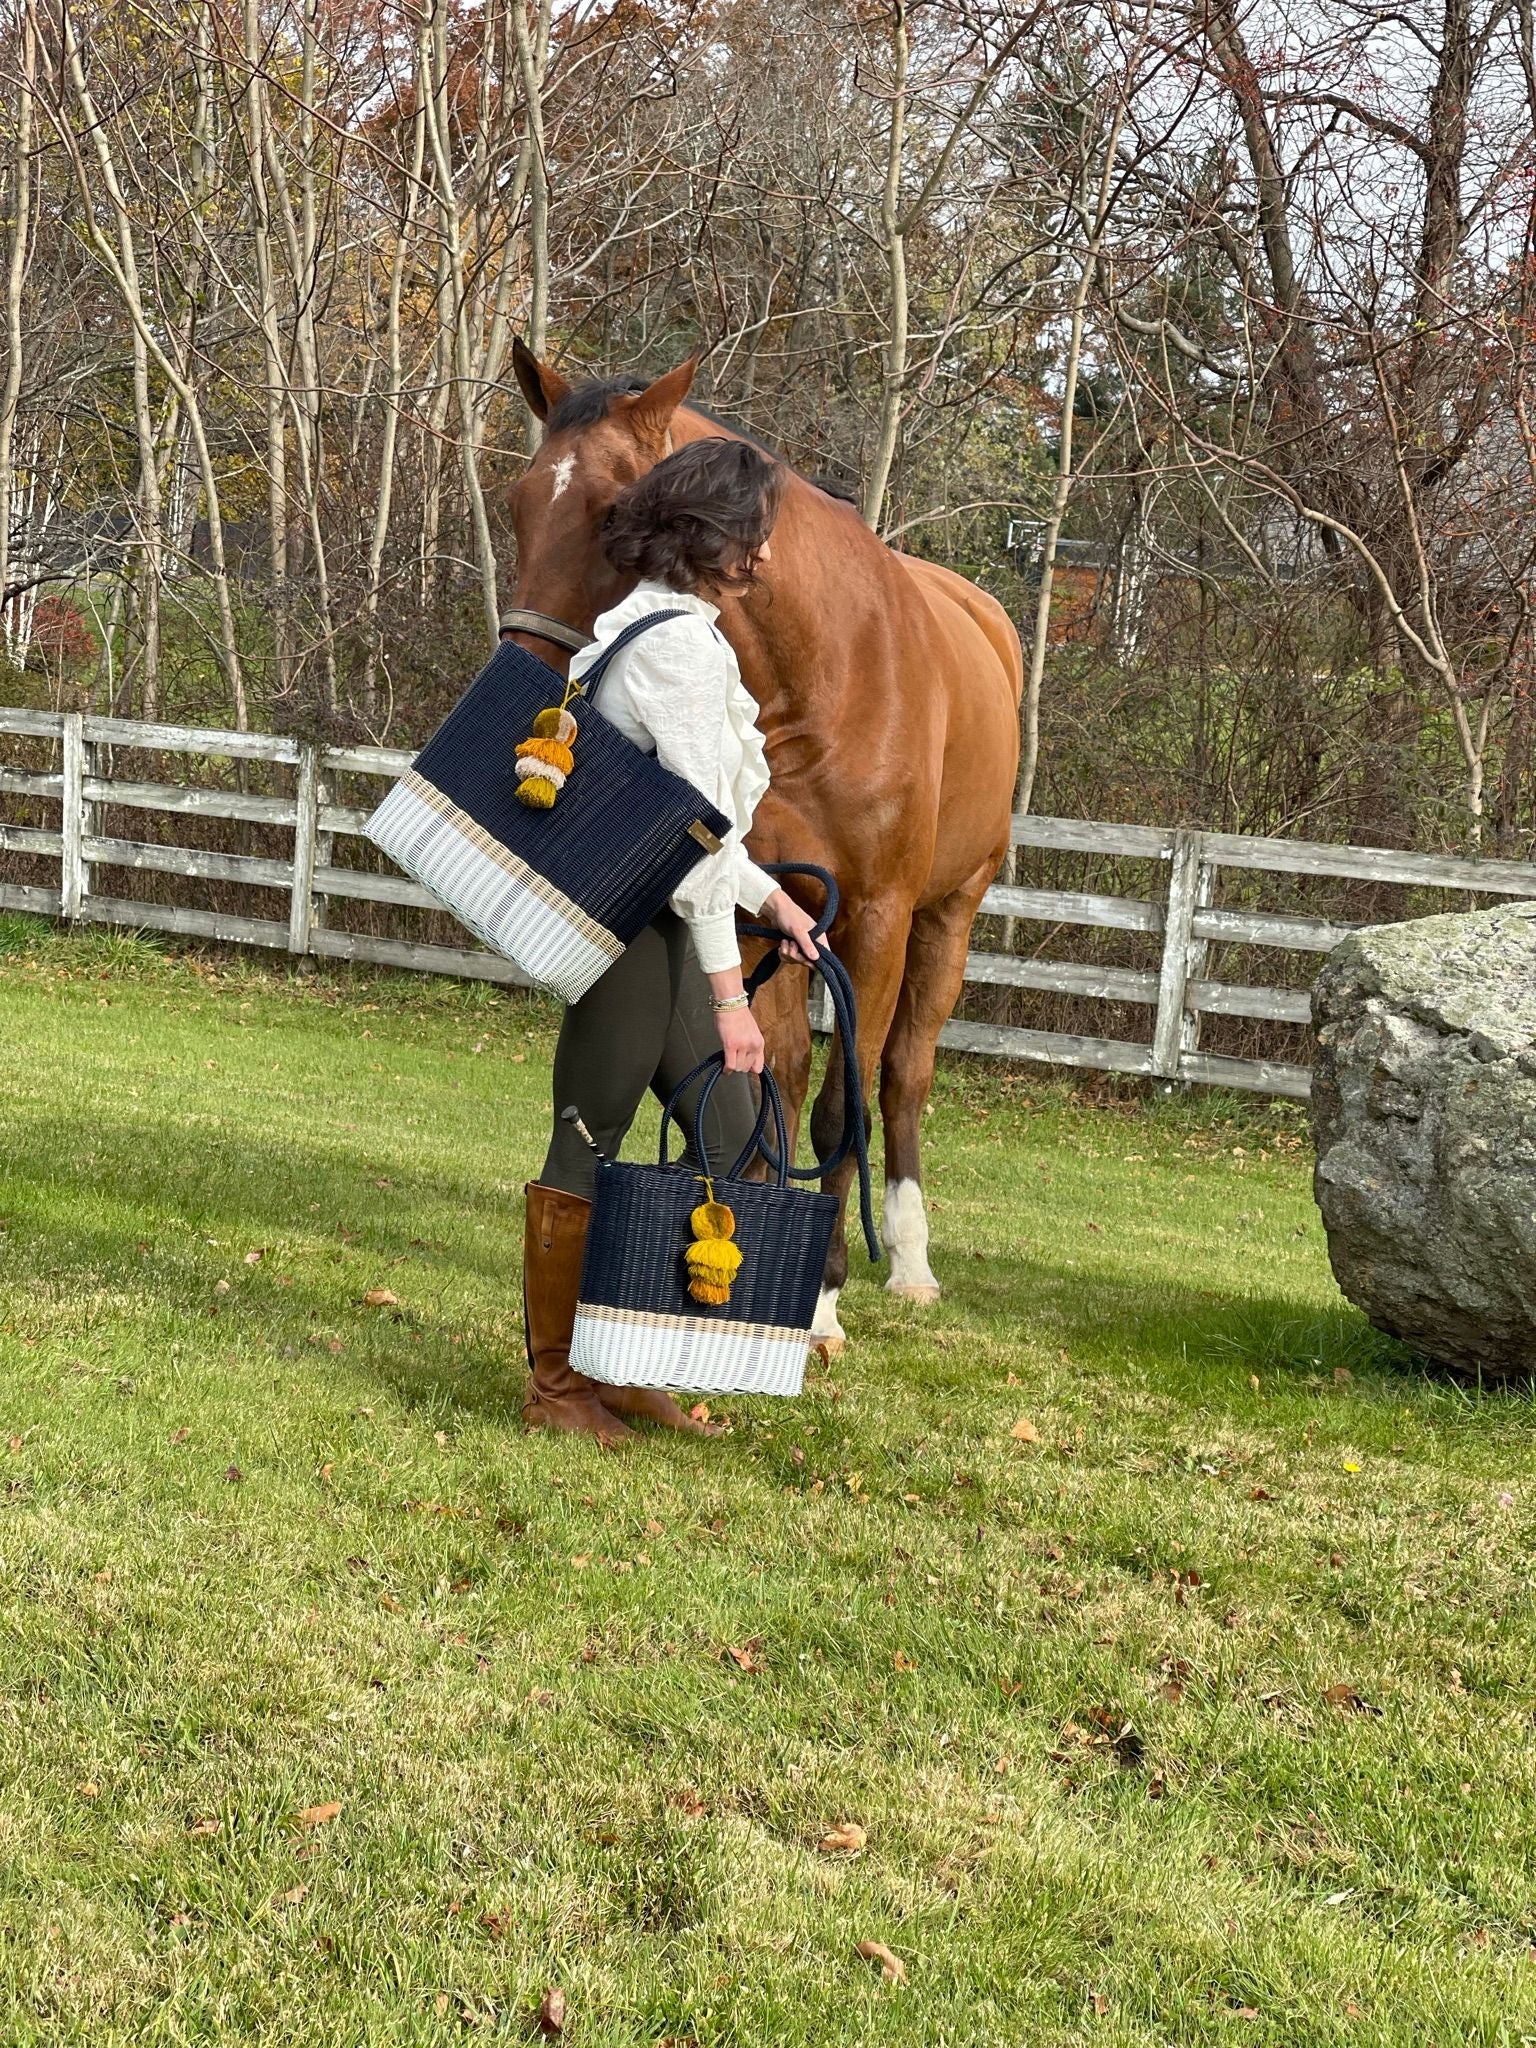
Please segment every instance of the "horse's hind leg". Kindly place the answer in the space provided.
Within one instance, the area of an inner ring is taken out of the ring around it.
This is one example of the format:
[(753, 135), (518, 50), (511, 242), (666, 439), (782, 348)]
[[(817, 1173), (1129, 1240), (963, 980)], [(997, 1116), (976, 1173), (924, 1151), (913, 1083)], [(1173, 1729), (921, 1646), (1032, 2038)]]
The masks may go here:
[(927, 1215), (921, 1180), (920, 1124), (932, 1083), (938, 1034), (954, 1009), (962, 988), (970, 933), (977, 905), (993, 870), (989, 867), (985, 875), (915, 913), (909, 938), (901, 994), (882, 1053), (880, 1099), (886, 1173), (881, 1235), (890, 1259), (889, 1292), (926, 1305), (939, 1299), (940, 1287), (929, 1263)]

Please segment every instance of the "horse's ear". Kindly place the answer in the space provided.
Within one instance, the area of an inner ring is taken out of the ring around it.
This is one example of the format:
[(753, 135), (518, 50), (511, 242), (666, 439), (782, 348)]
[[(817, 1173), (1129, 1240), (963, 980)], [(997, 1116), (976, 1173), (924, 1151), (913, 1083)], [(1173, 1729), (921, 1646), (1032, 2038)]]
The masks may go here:
[(645, 389), (621, 401), (638, 437), (659, 444), (664, 443), (674, 414), (689, 392), (700, 359), (695, 354), (677, 368), (663, 375)]
[(519, 386), (532, 413), (542, 422), (570, 393), (571, 388), (567, 381), (537, 358), (518, 336), (512, 344), (513, 369)]

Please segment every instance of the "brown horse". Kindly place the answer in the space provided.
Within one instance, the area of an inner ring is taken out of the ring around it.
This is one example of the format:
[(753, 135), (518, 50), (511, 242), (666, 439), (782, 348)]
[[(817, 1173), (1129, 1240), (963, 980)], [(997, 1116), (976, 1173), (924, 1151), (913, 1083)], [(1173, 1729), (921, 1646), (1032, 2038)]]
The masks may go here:
[[(843, 902), (830, 937), (857, 990), (860, 1070), (866, 1106), (878, 1058), (886, 1176), (882, 1236), (891, 1258), (890, 1290), (918, 1302), (937, 1300), (920, 1178), (919, 1123), (930, 1090), (937, 1036), (961, 992), (971, 923), (1009, 845), (1022, 673), (1019, 638), (1001, 605), (958, 574), (886, 547), (848, 504), (790, 472), (762, 586), (721, 604), (721, 621), (759, 710), (772, 780), (749, 836), (754, 859), (815, 861), (837, 875)], [(696, 364), (693, 359), (648, 385), (625, 379), (572, 386), (519, 343), (513, 357), (521, 391), (548, 431), (539, 453), (509, 495), (519, 557), (515, 604), (589, 635), (594, 618), (626, 592), (600, 549), (601, 522), (616, 495), (680, 443), (732, 430), (686, 400)], [(810, 1082), (811, 1044), (803, 970), (783, 969), (757, 1000), (770, 1058), (795, 1125)], [(812, 1116), (812, 1139), (825, 1156), (844, 1120), (840, 1066), (832, 1060)], [(848, 1273), (843, 1230), (834, 1237), (816, 1335), (838, 1343), (837, 1294)], [(569, 657), (533, 620), (508, 633), (563, 668)], [(849, 1161), (826, 1185), (845, 1200), (853, 1170)]]

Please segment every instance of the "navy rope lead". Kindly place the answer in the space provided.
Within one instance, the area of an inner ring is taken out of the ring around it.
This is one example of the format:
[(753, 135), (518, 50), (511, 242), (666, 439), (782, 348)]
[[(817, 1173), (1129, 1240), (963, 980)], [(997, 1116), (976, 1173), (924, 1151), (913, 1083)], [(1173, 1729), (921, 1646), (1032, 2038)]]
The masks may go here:
[[(845, 1106), (843, 1133), (829, 1157), (802, 1169), (787, 1161), (784, 1168), (791, 1179), (816, 1180), (836, 1168), (852, 1153), (857, 1167), (861, 1221), (870, 1258), (877, 1263), (883, 1255), (874, 1219), (867, 1130), (857, 1056), (857, 1010), (854, 988), (845, 966), (829, 948), (817, 947), (816, 971), (822, 975), (831, 1002), (842, 1059)], [(830, 872), (809, 863), (769, 863), (764, 871), (777, 877), (805, 876), (819, 883), (827, 896), (822, 913), (812, 932), (818, 940), (835, 920), (840, 902), (836, 883)], [(784, 935), (773, 928), (749, 923), (742, 927), (746, 935), (775, 942), (744, 984), (750, 1000), (777, 973), (782, 957), (776, 947)], [(777, 1173), (781, 1165), (763, 1141), (759, 1148), (768, 1165)]]

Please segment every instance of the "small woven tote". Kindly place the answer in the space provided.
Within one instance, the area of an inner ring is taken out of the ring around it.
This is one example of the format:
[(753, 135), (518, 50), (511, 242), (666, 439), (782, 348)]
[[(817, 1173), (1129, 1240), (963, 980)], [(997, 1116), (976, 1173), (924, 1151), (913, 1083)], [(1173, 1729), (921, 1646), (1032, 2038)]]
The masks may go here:
[[(723, 1070), (723, 1054), (714, 1054), (681, 1084), (664, 1113), (658, 1165), (599, 1162), (571, 1354), (575, 1369), (601, 1382), (706, 1392), (799, 1395), (809, 1339), (839, 1203), (834, 1197), (789, 1185), (783, 1108), (771, 1072), (764, 1070), (758, 1132), (728, 1172), (711, 1173), (707, 1157), (696, 1167), (669, 1161), (671, 1129), (683, 1093), (706, 1073), (695, 1114), (696, 1144), (702, 1156), (707, 1101)], [(730, 1240), (742, 1255), (724, 1302), (701, 1303), (691, 1290), (689, 1252), (701, 1242), (694, 1218), (705, 1207), (730, 1211)], [(741, 1179), (771, 1118), (777, 1144), (774, 1181)]]
[[(404, 872), (423, 885), (479, 939), (569, 1002), (584, 994), (660, 911), (692, 868), (719, 848), (731, 824), (702, 793), (637, 747), (596, 709), (593, 699), (610, 662), (640, 633), (679, 612), (652, 612), (614, 637), (574, 690), (546, 664), (514, 642), (505, 643), (367, 821), (365, 832)], [(549, 802), (538, 809), (519, 797), (520, 775), (536, 764), (520, 761), (540, 720), (568, 714), (567, 737), (549, 756), (566, 764), (548, 776)]]
[[(790, 1158), (785, 1119), (774, 1076), (764, 1069), (756, 1127), (740, 1156), (725, 1173), (712, 1174), (703, 1137), (709, 1098), (723, 1071), (723, 1054), (712, 1055), (681, 1083), (663, 1115), (658, 1160), (654, 1167), (599, 1161), (571, 1357), (576, 1368), (599, 1382), (705, 1392), (798, 1395), (839, 1203), (835, 1197), (794, 1187), (793, 1181), (822, 1177), (851, 1155), (855, 1160), (863, 1234), (872, 1261), (882, 1256), (874, 1225), (852, 985), (837, 956), (823, 950), (818, 965), (833, 1005), (844, 1078), (844, 1129), (830, 1156), (801, 1169)], [(724, 1240), (742, 1255), (728, 1278), (727, 1300), (700, 1301), (695, 1281), (708, 1281), (715, 1258), (698, 1250), (702, 1240), (721, 1242), (721, 1209), (730, 1211)], [(670, 1161), (670, 1130), (685, 1092), (707, 1074), (694, 1114), (696, 1166)], [(825, 890), (826, 906), (814, 929), (819, 940), (837, 913), (834, 879), (819, 867), (775, 863), (769, 873), (809, 877)], [(746, 983), (753, 994), (775, 973), (781, 958), (775, 942)], [(759, 1155), (773, 1176), (768, 1182), (740, 1178)], [(749, 925), (748, 934), (777, 941), (779, 933)]]

